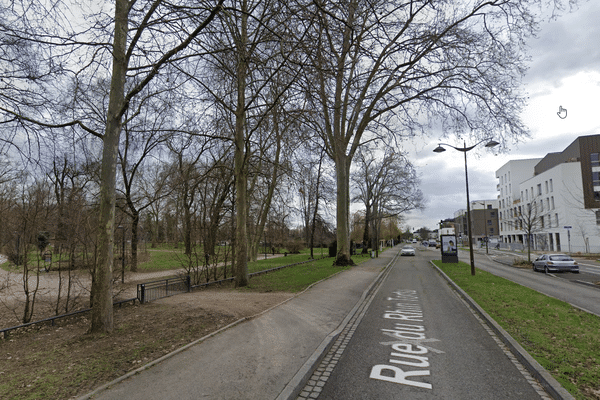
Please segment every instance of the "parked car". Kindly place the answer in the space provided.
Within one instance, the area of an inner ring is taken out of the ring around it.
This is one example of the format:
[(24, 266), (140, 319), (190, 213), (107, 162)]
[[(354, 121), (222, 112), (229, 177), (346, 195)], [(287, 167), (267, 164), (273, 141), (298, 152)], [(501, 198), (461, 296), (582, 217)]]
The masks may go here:
[(404, 246), (401, 250), (400, 256), (415, 256), (415, 249), (411, 246)]
[(435, 241), (429, 241), (428, 246), (431, 247), (437, 247), (437, 242)]
[(571, 257), (567, 255), (563, 254), (545, 254), (537, 258), (533, 263), (533, 271), (543, 271), (547, 273), (553, 271), (559, 272), (564, 271), (576, 273), (579, 273), (579, 267), (577, 262)]

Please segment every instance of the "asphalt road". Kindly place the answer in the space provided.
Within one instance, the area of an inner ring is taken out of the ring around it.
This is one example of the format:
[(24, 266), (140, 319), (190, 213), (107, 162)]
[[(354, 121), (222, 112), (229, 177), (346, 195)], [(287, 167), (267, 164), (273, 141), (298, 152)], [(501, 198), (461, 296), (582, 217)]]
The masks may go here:
[(414, 257), (400, 257), (390, 269), (388, 274), (370, 299), (371, 303), (356, 324), (355, 329), (333, 369), (325, 368), (329, 376), (317, 399), (451, 399), (533, 399), (548, 398), (528, 378), (528, 374), (521, 371), (515, 360), (511, 359), (465, 304), (431, 266), (429, 260), (438, 257), (439, 251), (422, 250)]

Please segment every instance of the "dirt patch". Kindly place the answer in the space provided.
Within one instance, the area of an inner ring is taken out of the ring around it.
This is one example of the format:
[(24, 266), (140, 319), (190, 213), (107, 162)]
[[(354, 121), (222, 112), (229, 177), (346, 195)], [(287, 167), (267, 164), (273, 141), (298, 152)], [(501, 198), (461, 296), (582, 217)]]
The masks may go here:
[(0, 339), (0, 398), (23, 399), (27, 398), (66, 399), (82, 395), (143, 365), (223, 327), (243, 317), (251, 317), (292, 297), (292, 293), (259, 293), (241, 292), (231, 289), (210, 289), (174, 296), (143, 305), (126, 305), (114, 309), (114, 333), (102, 335), (91, 335), (86, 333), (89, 327), (89, 314), (57, 321), (55, 326), (45, 323), (22, 329), (11, 334), (7, 340)]

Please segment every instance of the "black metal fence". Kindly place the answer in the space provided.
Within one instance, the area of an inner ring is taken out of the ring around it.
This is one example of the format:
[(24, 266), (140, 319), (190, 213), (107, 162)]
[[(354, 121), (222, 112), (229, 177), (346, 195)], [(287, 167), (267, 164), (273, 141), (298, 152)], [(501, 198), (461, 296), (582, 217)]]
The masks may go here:
[[(236, 279), (232, 277), (215, 281), (212, 281), (195, 285), (191, 285), (191, 280), (190, 275), (182, 276), (148, 282), (137, 285), (137, 298), (141, 304), (180, 293), (191, 292), (192, 290), (209, 286), (222, 284), (226, 282), (230, 282)], [(257, 276), (293, 266), (307, 263), (328, 257), (323, 257), (276, 267), (266, 270), (250, 273), (249, 277)]]
[[(165, 297), (171, 296), (180, 293), (189, 292), (193, 289), (233, 281), (234, 277), (192, 286), (190, 276), (186, 275), (148, 282), (137, 285), (137, 298), (122, 300), (112, 304), (121, 306), (121, 305), (128, 302), (135, 302), (136, 299), (142, 304)], [(55, 320), (91, 311), (91, 309), (86, 309), (56, 316), (12, 327), (0, 329), (0, 335), (3, 335), (4, 339), (8, 338), (9, 332), (21, 328), (45, 322), (50, 322), (53, 327)], [(252, 273), (248, 277), (256, 276), (293, 266), (311, 262), (315, 260), (308, 260)], [(316, 258), (316, 260), (327, 258), (327, 257)]]
[(141, 304), (143, 304), (155, 300), (177, 294), (191, 291), (191, 280), (189, 275), (185, 276), (170, 278), (139, 284), (137, 286), (137, 298)]
[[(10, 332), (17, 329), (27, 327), (41, 323), (50, 322), (51, 326), (54, 326), (56, 320), (77, 315), (91, 311), (91, 309), (86, 309), (80, 310), (65, 314), (63, 314), (31, 322), (19, 325), (6, 328), (0, 329), (0, 334), (2, 334), (4, 339), (8, 338)], [(122, 300), (113, 303), (113, 306), (116, 305), (120, 306), (131, 301), (134, 305), (137, 298), (132, 298), (130, 299)]]

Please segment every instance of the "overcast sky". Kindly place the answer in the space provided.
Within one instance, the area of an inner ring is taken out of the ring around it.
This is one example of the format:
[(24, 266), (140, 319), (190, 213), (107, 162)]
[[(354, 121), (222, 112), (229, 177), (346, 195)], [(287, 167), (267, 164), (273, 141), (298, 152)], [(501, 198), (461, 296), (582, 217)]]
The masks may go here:
[[(529, 43), (532, 60), (525, 81), (525, 89), (529, 96), (529, 103), (521, 117), (530, 130), (531, 138), (511, 147), (509, 153), (495, 156), (481, 146), (468, 153), (469, 190), (471, 201), (497, 198), (495, 171), (511, 159), (522, 159), (542, 157), (550, 152), (561, 151), (579, 136), (600, 134), (600, 6), (600, 0), (583, 1), (577, 9), (552, 22), (543, 23), (537, 39), (532, 39)], [(446, 152), (438, 154), (432, 152), (438, 143), (433, 138), (430, 143), (406, 143), (406, 148), (421, 177), (421, 188), (427, 201), (425, 212), (410, 213), (404, 224), (414, 229), (424, 227), (435, 229), (440, 220), (453, 217), (455, 211), (466, 208), (466, 197), (463, 153), (447, 148)], [(556, 116), (560, 106), (567, 108), (568, 116), (564, 120)], [(463, 143), (448, 138), (445, 142), (461, 147)]]

